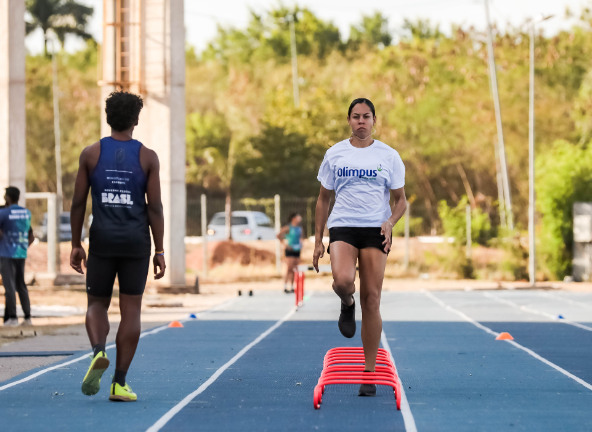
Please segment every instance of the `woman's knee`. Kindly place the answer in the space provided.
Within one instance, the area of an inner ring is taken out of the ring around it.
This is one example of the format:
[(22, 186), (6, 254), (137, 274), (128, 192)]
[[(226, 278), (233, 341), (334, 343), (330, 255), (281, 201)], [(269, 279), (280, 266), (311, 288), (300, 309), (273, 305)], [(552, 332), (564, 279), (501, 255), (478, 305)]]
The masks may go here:
[(333, 288), (336, 293), (343, 295), (351, 294), (353, 295), (355, 291), (355, 286), (353, 278), (336, 278), (333, 283)]
[(380, 292), (367, 292), (360, 295), (361, 308), (370, 312), (380, 312), (380, 305), (381, 297)]

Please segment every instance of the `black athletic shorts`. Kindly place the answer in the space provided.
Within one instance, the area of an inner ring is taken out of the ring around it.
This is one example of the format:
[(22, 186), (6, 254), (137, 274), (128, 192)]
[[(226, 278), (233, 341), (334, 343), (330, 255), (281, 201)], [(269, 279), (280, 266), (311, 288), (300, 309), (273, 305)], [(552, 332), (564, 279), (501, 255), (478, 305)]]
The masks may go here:
[(301, 251), (299, 250), (286, 249), (285, 252), (285, 256), (287, 257), (300, 258), (301, 256)]
[(119, 292), (128, 295), (142, 295), (144, 291), (147, 279), (150, 261), (150, 257), (134, 258), (108, 257), (102, 257), (90, 254), (87, 263), (87, 269), (86, 286), (87, 294), (98, 297), (111, 297), (116, 276), (118, 277), (119, 285)]
[[(351, 245), (358, 249), (362, 249), (370, 247), (378, 248), (385, 254), (384, 247), (385, 236), (381, 234), (381, 227), (336, 227), (329, 229), (330, 244), (337, 241), (342, 241)], [(330, 246), (329, 244), (328, 253), (330, 253)]]

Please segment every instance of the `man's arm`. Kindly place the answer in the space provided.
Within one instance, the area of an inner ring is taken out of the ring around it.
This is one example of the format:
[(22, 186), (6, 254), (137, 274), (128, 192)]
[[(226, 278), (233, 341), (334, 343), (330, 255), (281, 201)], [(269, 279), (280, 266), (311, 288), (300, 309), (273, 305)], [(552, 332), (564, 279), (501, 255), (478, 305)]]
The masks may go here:
[(31, 246), (35, 239), (32, 228), (29, 228), (28, 237), (28, 246)]
[(73, 198), (70, 213), (72, 237), (71, 243), (73, 248), (77, 247), (81, 247), (81, 237), (89, 190), (90, 186), (88, 178), (88, 169), (87, 165), (88, 151), (88, 147), (81, 152), (79, 163), (79, 169), (76, 178)]
[[(161, 200), (161, 193), (159, 171), (160, 168), (158, 156), (154, 151), (148, 150), (149, 168), (147, 178), (147, 207), (148, 217), (155, 245), (156, 252), (163, 251), (164, 227), (164, 217), (163, 208)], [(165, 261), (163, 255), (155, 255), (153, 260), (155, 279), (159, 279), (164, 276), (166, 267)]]
[(71, 241), (72, 249), (70, 260), (71, 267), (79, 273), (83, 274), (82, 262), (86, 268), (86, 253), (82, 247), (81, 242), (82, 227), (83, 227), (87, 201), (90, 186), (88, 178), (88, 163), (90, 147), (86, 147), (81, 153), (79, 160), (79, 167), (75, 182), (75, 187), (70, 214), (72, 239)]

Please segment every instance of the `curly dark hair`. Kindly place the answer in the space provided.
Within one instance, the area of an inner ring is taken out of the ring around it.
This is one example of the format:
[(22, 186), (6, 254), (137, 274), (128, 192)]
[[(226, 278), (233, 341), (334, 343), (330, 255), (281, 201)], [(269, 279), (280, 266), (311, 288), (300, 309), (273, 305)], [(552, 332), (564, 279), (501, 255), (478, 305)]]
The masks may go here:
[(106, 100), (105, 113), (106, 111), (106, 121), (112, 128), (114, 130), (119, 132), (127, 130), (133, 126), (137, 122), (140, 112), (143, 107), (143, 99), (138, 95), (123, 91), (116, 91), (111, 93)]

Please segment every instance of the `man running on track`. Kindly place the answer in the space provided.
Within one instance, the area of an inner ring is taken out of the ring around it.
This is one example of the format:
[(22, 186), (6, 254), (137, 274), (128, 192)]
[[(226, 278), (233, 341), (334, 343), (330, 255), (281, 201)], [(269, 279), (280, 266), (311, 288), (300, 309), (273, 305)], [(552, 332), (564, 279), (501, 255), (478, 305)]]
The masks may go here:
[[(289, 222), (287, 226), (282, 227), (276, 238), (286, 240), (285, 256), (286, 256), (287, 269), (284, 281), (284, 293), (294, 293), (294, 269), (300, 264), (300, 260), (302, 245), (302, 229), (300, 225), (302, 218), (298, 213), (292, 213), (289, 218)], [(290, 283), (290, 289), (288, 289), (288, 283)]]
[[(126, 382), (126, 375), (136, 350), (141, 330), (141, 302), (148, 274), (151, 252), (150, 228), (155, 244), (155, 255), (153, 259), (155, 279), (163, 278), (165, 271), (165, 265), (163, 245), (164, 221), (159, 178), (159, 160), (157, 154), (132, 138), (143, 104), (141, 97), (130, 93), (117, 91), (110, 94), (106, 101), (107, 122), (111, 127), (111, 136), (104, 138), (83, 150), (80, 157), (71, 212), (72, 238), (71, 266), (79, 273), (83, 274), (82, 263), (87, 267), (86, 285), (88, 300), (86, 327), (93, 351), (91, 364), (82, 384), (82, 392), (86, 395), (94, 395), (100, 390), (100, 378), (110, 364), (104, 349), (110, 328), (107, 314), (111, 299), (116, 275), (119, 281), (119, 301), (121, 320), (116, 339), (117, 353), (115, 371), (110, 389), (110, 400), (121, 401), (136, 401), (137, 396)], [(93, 219), (89, 234), (89, 255), (87, 264), (86, 254), (81, 244), (81, 234), (90, 187)]]
[[(406, 211), (406, 199), (404, 189), (405, 167), (397, 151), (377, 140), (372, 139), (372, 129), (376, 121), (374, 104), (367, 99), (362, 98), (353, 100), (348, 111), (348, 122), (352, 130), (351, 137), (336, 144), (327, 151), (319, 170), (318, 179), (321, 183), (320, 192), (316, 207), (315, 222), (315, 248), (313, 256), (313, 265), (318, 273), (318, 261), (325, 254), (322, 238), (326, 222), (329, 228), (330, 252), (334, 291), (341, 299), (341, 312), (338, 323), (341, 333), (350, 339), (356, 332), (354, 295), (355, 287), (356, 262), (359, 262), (360, 284), (360, 298), (362, 313), (362, 329), (361, 334), (365, 358), (365, 371), (374, 372), (382, 330), (382, 321), (380, 313), (380, 301), (387, 256), (391, 248), (392, 229)], [(359, 396), (373, 396), (377, 393), (375, 384), (361, 384)], [(331, 190), (335, 190), (335, 204), (328, 219)], [(395, 202), (392, 210), (389, 203), (390, 194)]]

